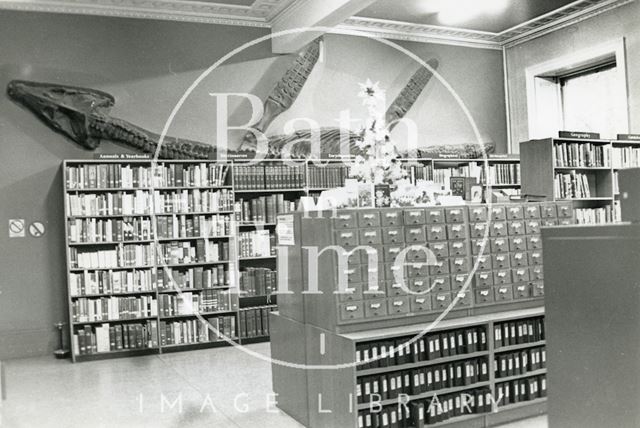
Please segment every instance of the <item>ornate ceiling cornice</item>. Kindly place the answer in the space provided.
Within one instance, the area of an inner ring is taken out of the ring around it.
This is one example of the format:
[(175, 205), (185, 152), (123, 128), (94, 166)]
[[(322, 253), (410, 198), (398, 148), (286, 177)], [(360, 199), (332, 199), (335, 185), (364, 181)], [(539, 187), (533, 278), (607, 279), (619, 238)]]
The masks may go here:
[[(90, 15), (165, 20), (271, 28), (273, 22), (294, 5), (295, 0), (257, 0), (250, 6), (186, 0), (0, 0), (0, 9), (26, 11)], [(500, 49), (513, 46), (621, 6), (636, 0), (577, 0), (559, 9), (499, 33), (487, 32), (378, 19), (358, 17), (351, 17), (336, 28), (340, 30), (356, 31), (371, 36), (399, 40), (444, 44), (489, 49)]]

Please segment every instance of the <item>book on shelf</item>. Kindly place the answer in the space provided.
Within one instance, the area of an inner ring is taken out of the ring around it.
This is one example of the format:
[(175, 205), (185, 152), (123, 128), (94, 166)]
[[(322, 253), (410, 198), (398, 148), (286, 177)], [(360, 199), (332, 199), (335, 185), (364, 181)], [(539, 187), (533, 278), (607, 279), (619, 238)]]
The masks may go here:
[(172, 215), (160, 216), (156, 218), (156, 223), (158, 238), (162, 239), (183, 238), (193, 237), (194, 238), (203, 238), (229, 236), (232, 234), (232, 219), (230, 214), (200, 215), (195, 215), (176, 214)]
[(296, 211), (299, 201), (293, 201), (285, 200), (282, 193), (275, 194), (248, 199), (241, 198), (236, 201), (235, 210), (237, 220), (246, 223), (254, 222), (263, 223), (275, 223), (276, 215)]
[(154, 176), (154, 185), (158, 187), (219, 187), (225, 185), (228, 171), (230, 167), (229, 165), (221, 165), (210, 163), (187, 164), (179, 163), (160, 163), (153, 168)]
[(611, 167), (611, 153), (608, 145), (587, 143), (587, 142), (554, 142), (555, 160), (555, 167)]
[(75, 330), (72, 338), (74, 355), (84, 355), (136, 349), (154, 348), (158, 348), (158, 334), (157, 321), (151, 320), (144, 323), (126, 323), (113, 325), (105, 323), (100, 325), (90, 325), (84, 326)]
[(67, 193), (65, 199), (67, 213), (71, 216), (92, 216), (125, 215), (147, 215), (151, 213), (150, 209), (152, 201), (151, 195), (148, 191), (140, 190), (132, 191), (120, 191), (96, 194), (86, 193), (75, 194)]
[(494, 373), (496, 379), (520, 375), (525, 375), (528, 373), (537, 371), (546, 368), (546, 352), (545, 347), (534, 347), (511, 352), (507, 352), (496, 354), (494, 358)]
[(228, 290), (208, 289), (198, 293), (184, 291), (178, 294), (161, 294), (158, 298), (160, 317), (167, 317), (185, 315), (194, 315), (200, 313), (207, 314), (205, 313), (235, 311), (237, 308), (237, 295)]
[(191, 267), (187, 269), (181, 268), (163, 268), (158, 271), (157, 280), (157, 284), (158, 290), (173, 290), (178, 289), (182, 290), (195, 289), (205, 289), (230, 286), (230, 276), (227, 264), (217, 266), (205, 267), (203, 266)]
[(589, 177), (587, 174), (574, 171), (570, 171), (569, 173), (556, 173), (554, 179), (554, 193), (557, 198), (568, 199), (592, 198), (590, 186)]
[(185, 214), (206, 212), (231, 211), (233, 208), (233, 192), (229, 189), (212, 190), (206, 189), (184, 189), (180, 190), (155, 190), (153, 194), (153, 202), (157, 214)]
[(251, 190), (290, 189), (301, 188), (305, 186), (304, 165), (279, 165), (267, 163), (258, 165), (234, 165), (233, 172), (235, 188), (239, 190)]
[(233, 339), (237, 337), (236, 330), (236, 318), (234, 314), (229, 316), (207, 317), (205, 323), (198, 319), (194, 319), (170, 321), (160, 321), (159, 333), (160, 343), (160, 347), (175, 345), (182, 345), (214, 342), (223, 340), (223, 336)]
[(141, 217), (131, 217), (133, 218), (113, 219), (87, 218), (72, 218), (67, 220), (67, 227), (68, 239), (70, 243), (96, 243), (126, 241), (143, 240), (148, 240), (153, 239), (153, 227), (150, 219)]
[(136, 319), (157, 316), (156, 296), (143, 295), (142, 296), (118, 297), (82, 298), (74, 299), (71, 304), (72, 318), (72, 322), (77, 323), (101, 321), (122, 320)]
[(268, 268), (256, 267), (246, 267), (241, 270), (240, 275), (240, 290), (243, 296), (263, 296), (273, 294), (277, 289), (277, 271)]
[(594, 208), (575, 208), (576, 224), (602, 224), (615, 222), (620, 217), (616, 217), (615, 211), (611, 205), (605, 205), (607, 206)]
[(194, 243), (193, 241), (182, 241), (162, 242), (158, 244), (158, 263), (175, 265), (180, 264), (202, 263), (215, 262), (223, 262), (229, 260), (229, 242), (223, 241), (198, 240)]
[(502, 347), (545, 341), (545, 326), (543, 317), (537, 317), (535, 318), (495, 323), (494, 326), (494, 348), (498, 349)]
[(640, 147), (635, 147), (625, 146), (621, 147), (614, 146), (612, 149), (612, 167), (617, 169), (626, 168), (631, 168), (640, 167)]
[(115, 248), (94, 250), (90, 249), (73, 247), (69, 249), (69, 264), (71, 269), (110, 269), (134, 267), (144, 267), (154, 264), (154, 250), (152, 244), (120, 244)]
[(275, 256), (275, 235), (271, 234), (269, 230), (252, 230), (254, 231), (242, 232), (239, 233), (238, 238), (239, 258), (263, 257)]
[(349, 169), (346, 165), (338, 164), (329, 164), (321, 166), (310, 164), (308, 166), (308, 174), (309, 180), (308, 187), (320, 189), (327, 188), (334, 188), (343, 187), (346, 179), (349, 175)]
[(156, 274), (150, 269), (140, 269), (142, 270), (120, 271), (112, 271), (108, 270), (96, 271), (86, 271), (79, 273), (70, 272), (69, 277), (69, 291), (71, 297), (100, 294), (112, 294), (125, 293), (146, 292), (155, 291), (154, 286), (156, 282)]
[(65, 172), (66, 189), (74, 190), (97, 189), (132, 188), (150, 187), (152, 182), (150, 167), (142, 165), (113, 163), (107, 163), (105, 164), (97, 164), (67, 165)]
[(417, 163), (403, 164), (402, 167), (407, 173), (407, 177), (410, 181), (410, 182), (415, 184), (419, 180), (423, 180), (430, 181), (434, 180), (434, 176), (433, 169), (431, 163), (426, 164), (422, 164), (415, 162)]
[(533, 376), (506, 382), (497, 382), (495, 390), (498, 397), (502, 397), (503, 399), (499, 405), (506, 406), (514, 404), (533, 400), (547, 396), (546, 374), (544, 375)]
[(253, 307), (240, 309), (239, 314), (239, 338), (252, 338), (269, 336), (270, 332), (269, 325), (269, 313), (278, 309), (276, 305), (269, 305), (267, 306)]

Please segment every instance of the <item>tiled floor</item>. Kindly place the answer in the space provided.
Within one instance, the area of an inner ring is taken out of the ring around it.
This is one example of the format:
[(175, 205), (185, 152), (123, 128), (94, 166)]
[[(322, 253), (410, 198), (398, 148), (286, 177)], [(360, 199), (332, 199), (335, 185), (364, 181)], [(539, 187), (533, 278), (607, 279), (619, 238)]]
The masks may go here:
[[(268, 404), (272, 396), (269, 364), (234, 348), (221, 348), (211, 350), (195, 351), (153, 356), (99, 361), (72, 365), (67, 361), (59, 361), (49, 357), (5, 361), (7, 400), (0, 404), (0, 428), (63, 428), (124, 427), (181, 428), (198, 427), (219, 428), (234, 427), (287, 428), (302, 427), (298, 423)], [(508, 428), (547, 428), (546, 418), (542, 417), (511, 424)], [(251, 345), (252, 350), (269, 356), (269, 344)]]

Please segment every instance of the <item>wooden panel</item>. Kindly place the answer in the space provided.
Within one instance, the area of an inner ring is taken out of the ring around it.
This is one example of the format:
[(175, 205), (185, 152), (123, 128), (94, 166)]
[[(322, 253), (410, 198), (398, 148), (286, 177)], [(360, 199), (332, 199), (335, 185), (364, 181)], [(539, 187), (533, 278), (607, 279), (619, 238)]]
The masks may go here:
[(549, 401), (549, 427), (625, 427), (640, 426), (640, 408), (636, 405), (640, 393), (640, 310), (640, 289), (637, 282), (640, 277), (640, 225), (614, 225), (594, 227), (566, 227), (543, 229), (543, 236), (546, 297), (547, 352)]
[(520, 144), (521, 160), (521, 184), (522, 194), (544, 196), (553, 201), (553, 182), (554, 176), (553, 168), (554, 164), (553, 157), (553, 139), (525, 141)]

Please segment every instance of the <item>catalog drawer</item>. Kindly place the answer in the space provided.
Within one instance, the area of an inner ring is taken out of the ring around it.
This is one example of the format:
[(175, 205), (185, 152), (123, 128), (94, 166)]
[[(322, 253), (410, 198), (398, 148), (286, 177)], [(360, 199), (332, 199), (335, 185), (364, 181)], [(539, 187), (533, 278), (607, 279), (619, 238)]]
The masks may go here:
[[(406, 254), (405, 261), (413, 263), (414, 262), (426, 262), (427, 260), (429, 249), (425, 246), (417, 244), (412, 244), (417, 247), (409, 248)], [(406, 245), (411, 245), (410, 243)]]
[(455, 308), (459, 309), (460, 308), (467, 308), (473, 306), (473, 294), (469, 291), (462, 292), (462, 291), (452, 292), (452, 298), (454, 299), (458, 298)]
[(487, 288), (477, 288), (475, 291), (475, 304), (486, 304), (494, 302), (494, 295), (493, 288), (489, 287)]
[(365, 300), (384, 298), (387, 296), (386, 291), (386, 281), (379, 281), (375, 284), (368, 284), (366, 283), (362, 284), (362, 293)]
[(527, 249), (527, 241), (526, 237), (522, 236), (514, 236), (516, 237), (511, 237), (509, 240), (509, 245), (510, 251), (514, 252), (521, 251), (526, 251)]
[(376, 318), (386, 316), (388, 313), (387, 308), (386, 299), (376, 299), (372, 300), (368, 300), (364, 301), (364, 312), (366, 318)]
[(554, 226), (559, 224), (558, 219), (554, 218), (546, 218), (541, 220), (541, 226), (543, 227), (547, 227)]
[(410, 311), (415, 313), (420, 312), (425, 312), (431, 310), (431, 295), (425, 295), (423, 296), (414, 296), (410, 297)]
[(472, 206), (474, 207), (469, 207), (469, 218), (470, 222), (483, 222), (487, 221), (488, 216), (487, 211), (487, 207), (483, 206)]
[(531, 284), (527, 283), (525, 284), (514, 284), (513, 287), (513, 293), (514, 299), (522, 299), (531, 298), (530, 285)]
[(432, 275), (439, 275), (448, 274), (449, 272), (449, 263), (448, 259), (439, 259), (435, 261), (429, 266), (429, 274)]
[(381, 222), (382, 227), (403, 226), (403, 217), (402, 210), (393, 210), (385, 209), (380, 212)]
[(490, 224), (490, 236), (493, 237), (503, 237), (508, 235), (508, 231), (507, 224), (505, 221), (496, 221)]
[(490, 217), (492, 221), (502, 221), (506, 220), (506, 216), (505, 207), (500, 205), (495, 205), (491, 207), (490, 213)]
[(451, 275), (451, 287), (452, 291), (460, 290), (464, 287), (467, 282), (469, 278), (469, 274), (454, 274), (456, 275)]
[(339, 306), (340, 310), (340, 319), (343, 321), (355, 320), (364, 318), (364, 302), (350, 302), (348, 303), (344, 303)]
[[(386, 293), (387, 297), (394, 297), (407, 295), (407, 292), (400, 282), (392, 281), (387, 281), (386, 284)], [(407, 280), (405, 278), (405, 284)]]
[(429, 288), (432, 293), (449, 291), (451, 290), (450, 277), (447, 275), (442, 275), (438, 276), (433, 276), (428, 278), (430, 283)]
[(467, 242), (466, 240), (460, 240), (458, 241), (450, 241), (448, 246), (449, 250), (449, 254), (452, 256), (457, 256), (468, 255)]
[(541, 230), (540, 231), (541, 225), (540, 220), (532, 219), (530, 219), (525, 221), (525, 230), (527, 234), (539, 234)]
[(351, 212), (349, 213), (342, 213), (337, 215), (336, 218), (333, 218), (333, 224), (335, 229), (356, 228), (357, 226), (357, 220), (355, 212)]
[(409, 289), (415, 293), (426, 293), (430, 291), (430, 285), (429, 278), (413, 278), (409, 280)]
[(380, 211), (358, 211), (358, 223), (359, 227), (378, 227), (381, 225), (380, 216)]
[(405, 265), (406, 269), (406, 273), (407, 277), (412, 278), (425, 277), (429, 275), (429, 265), (426, 263), (409, 263)]
[(529, 275), (529, 270), (526, 266), (522, 268), (515, 268), (512, 270), (512, 274), (513, 282), (516, 283), (523, 282), (527, 282), (530, 280)]
[(505, 207), (506, 211), (506, 216), (507, 220), (511, 220), (522, 219), (524, 218), (523, 207), (520, 205), (509, 205)]
[(359, 245), (358, 236), (358, 232), (354, 228), (349, 230), (342, 230), (334, 232), (335, 236), (335, 240), (336, 244), (342, 247), (346, 247), (355, 246)]
[(436, 225), (427, 225), (427, 235), (428, 241), (442, 241), (447, 239), (446, 234), (446, 227), (442, 224)]
[(363, 251), (357, 250), (359, 251), (352, 251), (355, 249), (346, 247), (339, 251), (338, 257), (342, 259), (346, 259), (348, 266), (358, 265), (362, 263), (362, 255)]
[(428, 246), (432, 253), (438, 258), (448, 257), (450, 253), (450, 242), (449, 244), (445, 242), (433, 242), (428, 244)]
[(490, 270), (492, 269), (492, 256), (488, 254), (487, 255), (479, 256), (475, 256), (473, 259), (473, 266), (476, 266), (476, 262), (477, 264), (477, 270), (481, 271)]
[(496, 302), (500, 302), (509, 301), (513, 300), (513, 291), (511, 285), (506, 285), (502, 286), (498, 286), (494, 287), (494, 297)]
[(440, 208), (427, 208), (425, 212), (426, 214), (426, 222), (431, 224), (436, 223), (444, 223), (445, 221), (444, 210)]
[(533, 266), (531, 267), (530, 268), (530, 279), (534, 281), (536, 281), (543, 280), (544, 276), (543, 267), (541, 266)]
[(509, 250), (509, 242), (507, 238), (499, 237), (501, 238), (495, 238), (491, 239), (491, 250), (493, 253), (497, 253), (508, 252)]
[(339, 290), (335, 290), (338, 296), (339, 302), (343, 303), (345, 302), (360, 301), (363, 299), (363, 295), (362, 284), (349, 284), (344, 291)]
[(532, 282), (532, 293), (534, 297), (540, 297), (544, 296), (544, 283), (541, 281), (536, 281)]
[(527, 239), (527, 244), (528, 250), (535, 250), (542, 249), (542, 241), (540, 236), (539, 235), (535, 235), (533, 236), (529, 236)]
[[(482, 248), (483, 243), (485, 242), (484, 239), (473, 239), (471, 242), (471, 246), (472, 254), (475, 255), (479, 255)], [(483, 254), (487, 254), (491, 252), (492, 251), (491, 247), (491, 243), (489, 239), (487, 239), (485, 244), (484, 245), (484, 250)]]
[(404, 228), (405, 236), (405, 242), (409, 244), (420, 243), (426, 242), (426, 232), (424, 226), (420, 225), (415, 226), (407, 226)]
[(404, 249), (404, 245), (386, 245), (384, 248), (384, 256), (383, 258), (385, 263), (394, 263), (397, 257)]
[(541, 218), (556, 218), (557, 216), (556, 207), (555, 203), (540, 203)]
[(482, 271), (480, 272), (476, 272), (475, 275), (475, 281), (476, 287), (488, 287), (493, 285), (494, 284), (493, 277), (493, 272), (491, 271)]
[(523, 220), (510, 220), (508, 224), (508, 231), (509, 235), (513, 236), (516, 235), (524, 235), (526, 232), (525, 228), (525, 224)]
[(511, 270), (509, 269), (497, 269), (499, 270), (494, 270), (493, 274), (494, 276), (494, 284), (497, 285), (501, 285), (508, 284), (512, 282), (511, 277)]
[(464, 224), (451, 224), (447, 226), (447, 238), (450, 240), (454, 240), (465, 239), (467, 235), (467, 226)]
[(557, 202), (556, 206), (557, 210), (557, 217), (560, 218), (569, 218), (569, 219), (573, 218), (573, 210), (572, 203), (570, 202)]
[(448, 308), (451, 303), (451, 293), (438, 293), (433, 296), (432, 303), (432, 308), (435, 310), (442, 310)]
[(404, 224), (408, 225), (425, 224), (425, 211), (422, 209), (410, 209), (404, 211)]
[(395, 227), (391, 228), (382, 228), (382, 240), (383, 244), (395, 244), (404, 242), (404, 231), (402, 227)]
[(528, 204), (524, 206), (524, 214), (525, 218), (530, 219), (539, 219), (540, 217), (540, 212), (539, 205), (535, 204)]
[(406, 314), (410, 312), (410, 301), (408, 296), (403, 297), (387, 298), (388, 313), (391, 315)]
[(510, 260), (512, 268), (527, 266), (528, 266), (528, 261), (527, 252), (521, 251), (515, 251), (517, 252), (512, 252), (510, 256)]
[(471, 237), (474, 238), (484, 238), (488, 227), (488, 223), (473, 223), (470, 225), (470, 229)]
[(495, 254), (492, 256), (492, 260), (493, 268), (495, 269), (499, 269), (510, 268), (510, 257), (508, 253), (498, 253), (500, 254)]
[(465, 210), (463, 206), (458, 208), (449, 208), (445, 209), (445, 217), (447, 223), (465, 223)]
[(542, 251), (540, 250), (534, 250), (529, 252), (529, 265), (534, 266), (538, 265), (538, 266), (543, 264), (543, 260)]
[(361, 245), (373, 245), (382, 244), (382, 240), (381, 233), (380, 229), (376, 228), (369, 228), (365, 229), (359, 229), (359, 239)]
[(450, 273), (464, 273), (470, 271), (469, 261), (468, 257), (451, 257), (450, 260)]
[(347, 281), (350, 284), (361, 282), (362, 282), (362, 269), (361, 265), (356, 265), (352, 266), (348, 266), (343, 272), (345, 275), (346, 273)]
[(386, 280), (390, 280), (394, 281), (398, 279), (400, 270), (404, 268), (403, 267), (402, 265), (398, 266), (396, 264), (392, 263), (385, 263), (384, 267), (385, 273), (384, 277)]

